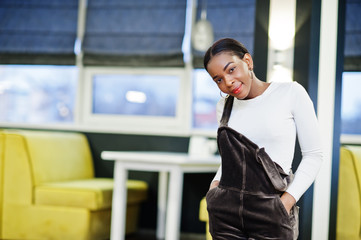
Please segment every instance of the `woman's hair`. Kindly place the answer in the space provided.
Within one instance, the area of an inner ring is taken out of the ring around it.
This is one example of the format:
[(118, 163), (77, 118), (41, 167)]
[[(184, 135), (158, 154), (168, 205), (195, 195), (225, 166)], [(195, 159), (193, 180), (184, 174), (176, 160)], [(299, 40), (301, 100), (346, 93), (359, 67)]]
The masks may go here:
[(220, 39), (213, 44), (206, 52), (204, 56), (204, 67), (207, 71), (207, 66), (212, 57), (216, 55), (224, 52), (228, 52), (232, 55), (238, 56), (240, 59), (244, 59), (243, 58), (246, 53), (249, 53), (246, 47), (241, 43), (234, 39), (230, 38), (222, 38), (224, 39)]

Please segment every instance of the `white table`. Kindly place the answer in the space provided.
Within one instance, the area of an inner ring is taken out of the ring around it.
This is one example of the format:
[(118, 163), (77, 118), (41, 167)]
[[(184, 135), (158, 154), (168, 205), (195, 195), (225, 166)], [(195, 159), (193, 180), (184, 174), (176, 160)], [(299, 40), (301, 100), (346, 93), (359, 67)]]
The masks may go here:
[(179, 240), (181, 214), (183, 183), (183, 177), (184, 173), (216, 172), (219, 166), (221, 161), (219, 156), (191, 156), (185, 153), (155, 152), (136, 152), (114, 151), (105, 151), (101, 153), (102, 160), (115, 160), (114, 173), (114, 186), (112, 204), (111, 231), (111, 240), (123, 240), (125, 237), (125, 225), (126, 203), (127, 196), (126, 181), (128, 177), (128, 170), (159, 172), (157, 232), (156, 233), (157, 239), (175, 240)]

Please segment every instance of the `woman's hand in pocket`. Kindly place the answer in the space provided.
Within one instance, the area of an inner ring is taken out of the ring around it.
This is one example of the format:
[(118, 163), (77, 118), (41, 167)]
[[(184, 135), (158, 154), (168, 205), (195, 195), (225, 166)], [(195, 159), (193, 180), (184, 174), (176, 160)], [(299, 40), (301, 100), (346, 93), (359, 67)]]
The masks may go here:
[(296, 200), (295, 199), (292, 195), (287, 192), (284, 192), (281, 197), (280, 199), (288, 213), (289, 215), (290, 213), (290, 211), (292, 207), (296, 204)]

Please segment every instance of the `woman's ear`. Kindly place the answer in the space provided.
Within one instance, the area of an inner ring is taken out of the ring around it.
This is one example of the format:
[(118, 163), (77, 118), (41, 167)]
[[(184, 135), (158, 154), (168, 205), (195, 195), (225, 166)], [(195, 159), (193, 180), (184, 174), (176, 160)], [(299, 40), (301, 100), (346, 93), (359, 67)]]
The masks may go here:
[(246, 53), (243, 58), (243, 62), (244, 61), (247, 63), (248, 67), (248, 69), (253, 69), (253, 60), (250, 54), (248, 53)]

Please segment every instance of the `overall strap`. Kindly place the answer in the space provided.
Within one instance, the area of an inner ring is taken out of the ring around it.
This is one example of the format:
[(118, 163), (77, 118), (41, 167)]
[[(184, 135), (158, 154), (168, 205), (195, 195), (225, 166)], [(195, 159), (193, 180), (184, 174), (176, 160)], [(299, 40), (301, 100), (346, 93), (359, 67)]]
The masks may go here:
[(230, 117), (233, 105), (234, 99), (234, 97), (229, 95), (226, 98), (223, 111), (222, 117), (220, 122), (220, 126), (228, 126), (228, 122)]

